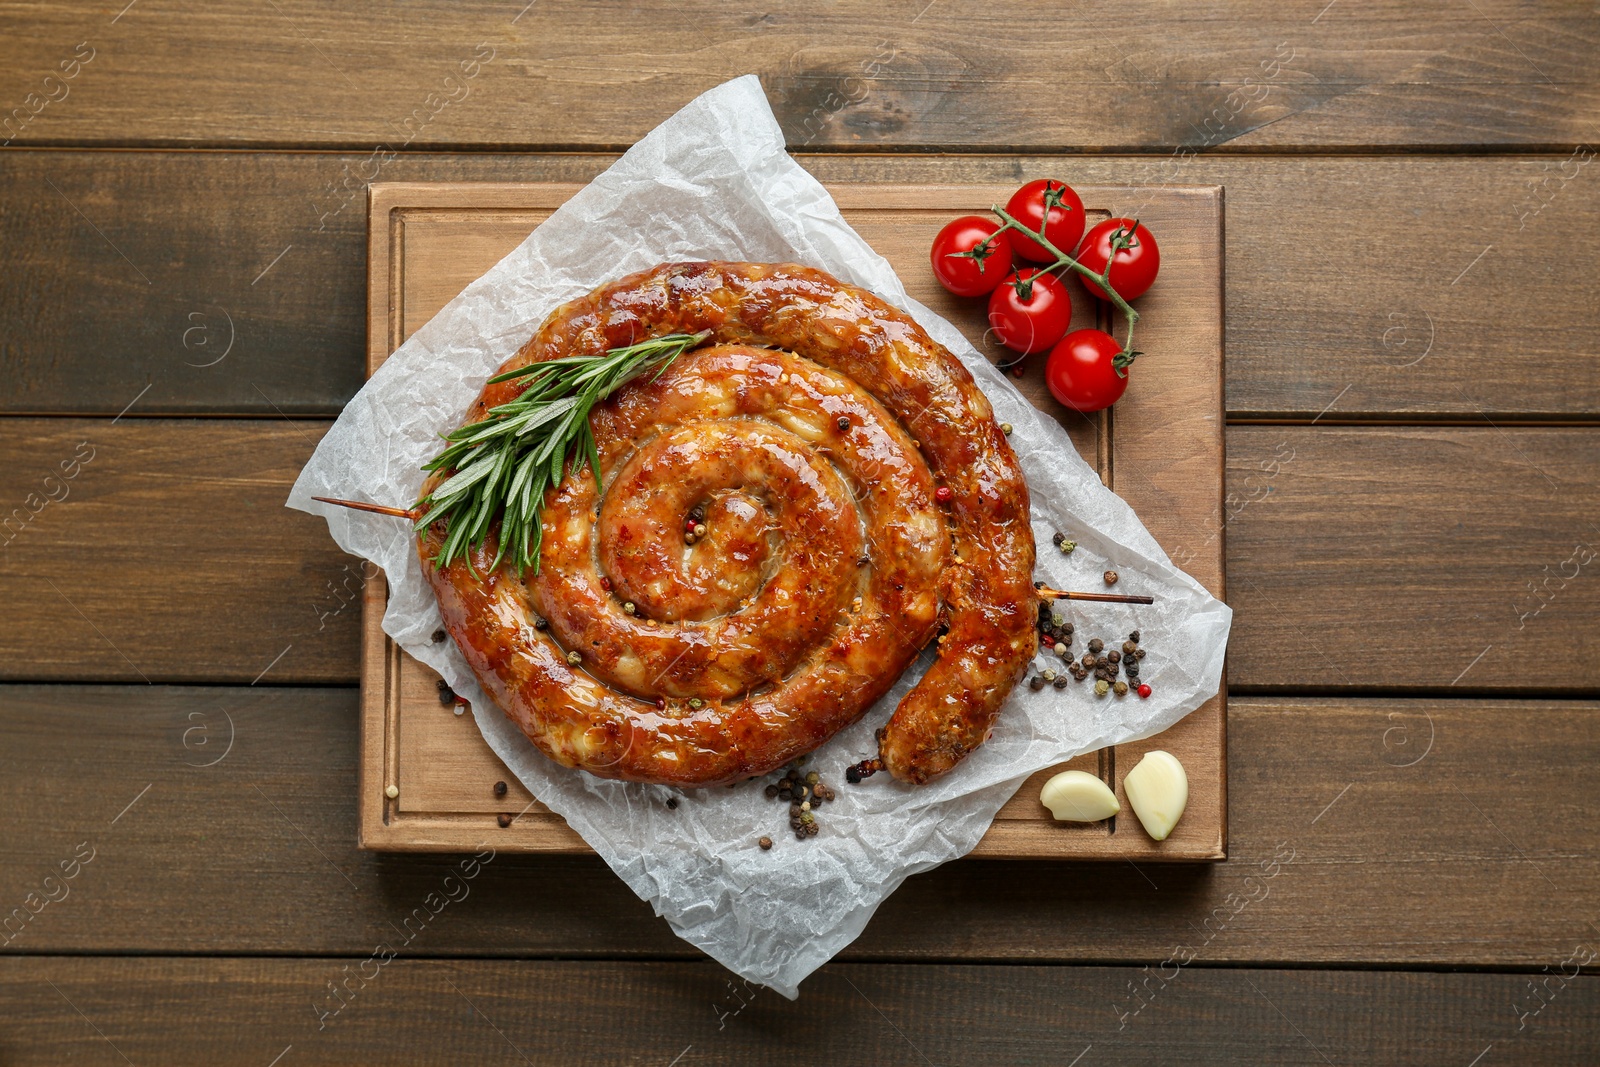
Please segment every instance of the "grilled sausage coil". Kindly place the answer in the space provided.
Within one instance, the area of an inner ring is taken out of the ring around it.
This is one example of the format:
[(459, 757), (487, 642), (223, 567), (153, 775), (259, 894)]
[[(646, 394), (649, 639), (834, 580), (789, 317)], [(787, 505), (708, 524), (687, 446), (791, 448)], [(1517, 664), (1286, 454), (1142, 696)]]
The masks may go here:
[[(617, 390), (590, 415), (605, 487), (600, 493), (590, 472), (569, 475), (545, 497), (540, 573), (518, 577), (509, 563), (489, 574), (495, 542), (439, 571), (425, 562), (448, 628), (488, 692), (537, 747), (559, 763), (606, 777), (690, 787), (730, 782), (767, 772), (820, 745), (882, 697), (943, 625), (936, 660), (880, 733), (880, 759), (894, 777), (920, 784), (947, 771), (985, 740), (1000, 706), (1035, 652), (1037, 608), (1027, 490), (1013, 453), (968, 371), (907, 316), (865, 291), (798, 265), (670, 263), (620, 279), (556, 310), (502, 371), (565, 355), (596, 355), (661, 334), (711, 331), (711, 344)], [(465, 419), (474, 422), (521, 390), (516, 381), (487, 386)], [(444, 529), (436, 524), (418, 536), (424, 562), (438, 552)]]

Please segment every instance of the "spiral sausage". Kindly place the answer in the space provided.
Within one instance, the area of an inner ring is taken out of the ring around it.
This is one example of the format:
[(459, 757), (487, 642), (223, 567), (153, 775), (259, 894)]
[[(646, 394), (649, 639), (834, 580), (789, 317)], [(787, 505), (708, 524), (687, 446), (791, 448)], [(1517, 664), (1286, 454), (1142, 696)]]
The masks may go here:
[[(944, 623), (937, 660), (899, 706), (880, 738), (880, 759), (896, 778), (921, 784), (947, 771), (985, 739), (997, 711), (1036, 650), (1036, 601), (1027, 490), (1014, 455), (968, 371), (908, 317), (865, 291), (803, 266), (738, 263), (670, 263), (621, 279), (558, 309), (502, 370), (565, 355), (594, 355), (665, 333), (711, 331), (712, 346), (680, 356), (664, 373), (624, 385), (590, 415), (605, 487), (600, 494), (591, 474), (569, 475), (544, 500), (541, 573), (518, 578), (509, 564), (490, 574), (495, 542), (440, 571), (425, 565), (449, 630), (487, 691), (538, 747), (557, 762), (605, 777), (688, 786), (720, 784), (767, 772), (820, 745), (883, 695)], [(487, 386), (466, 416), (469, 423), (518, 394), (516, 381)], [(444, 530), (436, 524), (418, 538), (425, 562), (439, 550)], [(684, 516), (703, 513), (704, 536), (686, 544)], [(945, 508), (937, 503), (940, 485), (952, 490)]]

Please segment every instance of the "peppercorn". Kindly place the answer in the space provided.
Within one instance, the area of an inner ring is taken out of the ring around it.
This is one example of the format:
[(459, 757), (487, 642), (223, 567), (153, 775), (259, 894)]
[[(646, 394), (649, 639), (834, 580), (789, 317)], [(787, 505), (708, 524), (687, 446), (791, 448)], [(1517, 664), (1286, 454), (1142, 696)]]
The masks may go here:
[(1052, 543), (1057, 546), (1060, 546), (1066, 538), (1064, 534), (1057, 532), (1053, 534)]
[(580, 665), (582, 661), (582, 655), (575, 650), (567, 652), (566, 659), (569, 665), (576, 666)]
[(666, 806), (670, 809), (677, 809), (679, 802), (677, 797), (669, 797), (666, 802)]
[(624, 613), (631, 616), (636, 614), (637, 610), (636, 603), (629, 601), (624, 603), (623, 607)]
[(778, 780), (777, 784), (780, 789), (785, 790), (791, 789), (794, 783), (790, 777), (786, 776)]
[(1104, 648), (1104, 643), (1098, 638), (1091, 639), (1087, 647), (1090, 652), (1098, 655)]
[(758, 840), (758, 845), (763, 851), (770, 850), (773, 844), (771, 837), (763, 836)]
[(1054, 681), (1057, 673), (1051, 669), (1045, 669), (1040, 675), (1044, 681), (1048, 683)]
[(442, 679), (438, 679), (437, 684), (439, 701), (442, 706), (451, 706), (455, 701), (455, 694), (448, 684)]
[(805, 777), (807, 784), (814, 786), (820, 781), (820, 774), (814, 771), (812, 772), (808, 772)]
[(692, 531), (697, 538), (702, 538), (708, 533), (708, 528), (703, 524), (697, 524)]
[(1108, 570), (1103, 574), (1103, 579), (1106, 585), (1113, 585), (1117, 583), (1118, 579), (1118, 575), (1116, 571), (1112, 570)]
[(1070, 650), (1066, 643), (1062, 642), (1055, 645), (1052, 650), (1061, 658), (1066, 658), (1070, 656)]
[(804, 810), (799, 817), (801, 822), (808, 825), (814, 822), (814, 817), (809, 810)]
[(1129, 640), (1137, 644), (1140, 640), (1140, 631), (1136, 630), (1129, 633)]
[(705, 703), (699, 698), (695, 697), (690, 699), (688, 702), (691, 709), (699, 710)]
[(1093, 669), (1097, 664), (1096, 656), (1092, 653), (1086, 653), (1081, 659), (1081, 666), (1086, 669)]
[(1039, 691), (1047, 684), (1045, 679), (1039, 675), (1035, 675), (1029, 679), (1029, 685), (1030, 691)]
[(1144, 659), (1146, 655), (1146, 649), (1140, 648), (1136, 653), (1136, 658), (1140, 660)]
[(1070, 540), (1066, 540), (1060, 543), (1059, 548), (1063, 555), (1069, 555), (1074, 551), (1077, 546), (1077, 542)]
[(819, 831), (819, 825), (813, 822), (814, 823), (807, 824), (805, 830), (805, 836), (814, 837), (818, 835)]
[(441, 629), (436, 629), (431, 636), (432, 643), (438, 644), (444, 641), (447, 635), (445, 630)]
[(696, 523), (703, 521), (705, 514), (704, 506), (697, 504), (692, 508), (688, 514), (689, 519)]
[(1129, 689), (1128, 685), (1125, 681), (1117, 680), (1112, 687), (1115, 694), (1119, 697), (1125, 696)]
[(765, 795), (769, 800), (777, 797), (779, 791), (777, 785), (770, 784), (765, 787), (764, 792)]
[(1102, 679), (1096, 681), (1095, 688), (1095, 693), (1097, 697), (1104, 697), (1110, 691), (1110, 686), (1108, 682)]
[(841, 431), (845, 431), (849, 429), (851, 424), (849, 418), (844, 416), (842, 416), (837, 419), (837, 428)]
[(686, 545), (692, 545), (696, 543), (696, 535), (692, 532), (687, 532), (684, 537), (684, 541)]
[(498, 781), (494, 783), (493, 792), (496, 797), (503, 797), (507, 794), (508, 790), (507, 784), (503, 781)]
[(533, 624), (536, 631), (544, 631), (548, 629), (549, 623), (544, 617), (535, 615)]
[(797, 784), (791, 789), (792, 794), (796, 800), (804, 801), (810, 795), (811, 791), (807, 785), (801, 784)]
[(1002, 433), (1007, 436), (1011, 435), (1013, 431), (1012, 423), (1002, 423), (1000, 426)]
[(1148, 698), (1152, 692), (1151, 687), (1147, 684), (1142, 684), (1137, 688), (1138, 695), (1142, 698)]
[(1105, 658), (1109, 663), (1114, 665), (1119, 663), (1121, 660), (1121, 653), (1115, 650), (1112, 650), (1107, 653)]
[(666, 706), (666, 701), (664, 697), (658, 697), (655, 702), (655, 705), (658, 710), (663, 710)]
[(953, 498), (953, 491), (947, 486), (941, 486), (936, 489), (935, 495), (936, 499), (939, 503), (949, 503)]
[(801, 812), (809, 812), (813, 809), (810, 800), (800, 803)]
[(506, 828), (510, 826), (512, 822), (512, 816), (507, 813), (500, 813), (497, 817), (497, 823), (502, 828)]
[(1064, 631), (1070, 636), (1075, 633), (1075, 627), (1073, 623), (1065, 620), (1059, 616), (1055, 616)]
[(1056, 690), (1063, 690), (1067, 687), (1068, 679), (1064, 676), (1059, 678), (1053, 683)]
[(798, 818), (804, 809), (802, 807), (800, 803), (791, 803), (789, 810), (790, 818)]

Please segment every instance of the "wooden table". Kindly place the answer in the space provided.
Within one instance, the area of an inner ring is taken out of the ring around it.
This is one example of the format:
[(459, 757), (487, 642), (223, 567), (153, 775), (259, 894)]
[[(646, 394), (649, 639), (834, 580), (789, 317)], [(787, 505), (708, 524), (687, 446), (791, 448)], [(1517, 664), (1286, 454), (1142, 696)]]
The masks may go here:
[[(1600, 987), (1578, 968), (1600, 955), (1596, 697), (1600, 694), (1600, 403), (1599, 169), (1590, 165), (1600, 98), (1600, 20), (1585, 7), (1376, 3), (1029, 9), (1026, 23), (966, 0), (789, 8), (408, 3), (346, 12), (302, 3), (115, 3), (103, 9), (10, 5), (0, 37), (1, 514), (0, 723), (0, 1060), (17, 1063), (446, 1061), (702, 1063), (1593, 1063), (1600, 1058)], [(280, 507), (292, 478), (363, 374), (366, 182), (376, 180), (584, 181), (696, 92), (745, 71), (759, 72), (800, 161), (826, 182), (1011, 182), (1047, 174), (1083, 184), (1200, 183), (1227, 187), (1227, 570), (1236, 618), (1229, 667), (1229, 861), (1206, 867), (960, 861), (909, 881), (795, 1003), (727, 981), (591, 858), (374, 855), (355, 848), (359, 564), (334, 550), (321, 521)], [(411, 939), (393, 960), (372, 953), (405, 929)]]

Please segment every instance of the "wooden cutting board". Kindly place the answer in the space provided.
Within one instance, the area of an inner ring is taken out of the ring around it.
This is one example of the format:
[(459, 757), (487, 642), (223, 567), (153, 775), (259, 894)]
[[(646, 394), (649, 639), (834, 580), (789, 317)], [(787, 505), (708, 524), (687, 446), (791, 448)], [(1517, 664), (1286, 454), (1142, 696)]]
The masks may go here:
[[(1043, 356), (1032, 357), (1014, 383), (1035, 405), (1061, 422), (1104, 482), (1131, 504), (1174, 561), (1223, 598), (1223, 196), (1220, 187), (1080, 188), (1091, 224), (1111, 214), (1136, 212), (1159, 238), (1163, 264), (1157, 285), (1139, 303), (1138, 348), (1147, 353), (1133, 369), (1130, 390), (1112, 411), (1088, 418), (1056, 404), (1043, 385)], [(402, 851), (471, 850), (487, 839), (499, 850), (562, 853), (589, 851), (580, 837), (526, 791), (489, 748), (471, 718), (440, 704), (434, 673), (394, 645), (380, 629), (388, 588), (380, 574), (365, 585), (359, 837), (363, 848)], [(1216, 860), (1226, 858), (1226, 688), (1222, 693), (1158, 737), (1093, 753), (1034, 775), (1003, 808), (973, 854), (990, 857), (1175, 861)], [(369, 187), (369, 373), (447, 302), (511, 250), (581, 186), (548, 184), (378, 183)], [(952, 297), (931, 278), (927, 250), (940, 225), (959, 214), (980, 212), (1008, 198), (1013, 187), (885, 185), (834, 185), (830, 190), (846, 218), (894, 266), (911, 295), (955, 324), (993, 359), (1004, 351), (985, 339), (984, 303)], [(1173, 752), (1187, 768), (1191, 790), (1187, 813), (1167, 841), (1154, 842), (1142, 831), (1121, 787), (1122, 777), (1153, 747)], [(1124, 814), (1096, 825), (1056, 823), (1038, 801), (1039, 786), (1053, 774), (1068, 767), (1094, 772), (1117, 791)], [(1074, 327), (1108, 324), (1103, 307), (1073, 281)], [(1074, 699), (1094, 700), (1093, 694), (1073, 683)], [(1098, 631), (1083, 624), (1078, 648)], [(775, 807), (772, 835), (786, 827)], [(505, 797), (494, 796), (497, 781), (509, 787)]]

